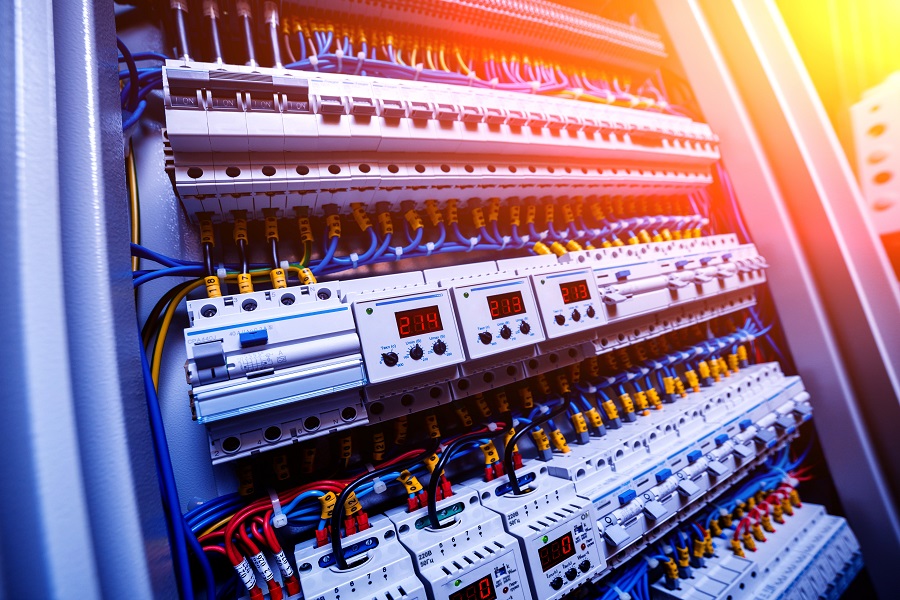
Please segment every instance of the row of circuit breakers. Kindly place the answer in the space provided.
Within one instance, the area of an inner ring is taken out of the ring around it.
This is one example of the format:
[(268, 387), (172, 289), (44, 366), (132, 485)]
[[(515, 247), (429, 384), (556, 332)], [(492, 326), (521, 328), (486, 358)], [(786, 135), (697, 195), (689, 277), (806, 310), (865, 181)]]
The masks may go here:
[[(404, 506), (370, 519), (371, 528), (342, 538), (342, 549), (352, 570), (335, 571), (331, 545), (317, 546), (315, 539), (298, 545), (294, 551), (304, 598), (437, 598), (445, 600), (557, 599), (585, 583), (605, 576), (697, 513), (796, 435), (797, 426), (812, 417), (809, 398), (799, 378), (783, 376), (776, 362), (746, 367), (722, 381), (650, 415), (572, 446), (568, 454), (555, 453), (547, 460), (528, 460), (515, 473), (525, 494), (511, 494), (507, 478), (454, 482), (453, 495), (437, 502), (440, 529), (432, 529), (426, 508), (410, 511)], [(733, 557), (725, 541), (719, 541), (716, 556), (734, 573), (723, 589), (752, 590), (757, 574), (756, 556)], [(831, 527), (846, 538), (847, 560), (859, 548), (841, 519), (836, 519)], [(679, 590), (660, 588), (673, 597), (705, 597), (690, 594), (694, 579), (686, 579)], [(824, 518), (816, 507), (806, 505), (796, 512)], [(785, 541), (799, 543), (790, 530), (785, 528)]]
[[(190, 327), (184, 331), (192, 415), (207, 428), (214, 465), (371, 422), (386, 421), (512, 384), (664, 333), (751, 307), (768, 265), (753, 245), (728, 234), (472, 263), (410, 272), (340, 280), (188, 301)], [(524, 198), (584, 198), (615, 194), (685, 196), (711, 185), (719, 141), (708, 125), (678, 116), (534, 94), (361, 76), (169, 61), (164, 70), (167, 168), (188, 215), (225, 223), (242, 210), (250, 218), (349, 215), (355, 206), (402, 214), (406, 202), (418, 206), (496, 199), (505, 209)], [(784, 376), (777, 363), (748, 364), (678, 401), (614, 428), (579, 435), (567, 453), (548, 451), (516, 468), (517, 494), (509, 478), (454, 480), (437, 502), (438, 529), (424, 508), (400, 507), (370, 518), (368, 529), (344, 536), (338, 544), (351, 568), (340, 570), (331, 545), (312, 538), (293, 550), (303, 597), (312, 600), (556, 600), (602, 578), (714, 508), (716, 500), (793, 440), (813, 411), (800, 378)], [(653, 596), (670, 598), (817, 597), (860, 554), (846, 523), (807, 503), (796, 507), (760, 551), (741, 558), (718, 539), (690, 560), (696, 577), (654, 583)], [(634, 229), (661, 229), (672, 216), (640, 217)], [(721, 349), (753, 339), (744, 331), (712, 341)], [(783, 558), (784, 548), (804, 549)]]
[[(527, 257), (196, 300), (187, 303), (191, 325), (184, 333), (188, 356), (186, 367), (195, 418), (209, 427), (213, 462), (229, 460), (261, 448), (290, 444), (300, 437), (360, 425), (367, 418), (388, 419), (502, 386), (665, 331), (754, 304), (751, 287), (765, 281), (766, 263), (752, 244), (740, 245), (732, 234), (686, 240)], [(264, 411), (257, 426), (250, 413), (303, 400), (307, 418), (280, 422), (278, 411)], [(714, 309), (695, 309), (719, 297)], [(314, 399), (326, 396), (319, 414)], [(358, 388), (362, 388), (367, 402), (361, 403)]]

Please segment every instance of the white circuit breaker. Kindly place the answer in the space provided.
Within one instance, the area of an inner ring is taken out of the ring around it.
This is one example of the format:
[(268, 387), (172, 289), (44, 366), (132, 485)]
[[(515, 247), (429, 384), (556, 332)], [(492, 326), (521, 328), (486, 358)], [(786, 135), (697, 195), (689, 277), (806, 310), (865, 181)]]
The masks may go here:
[(437, 502), (437, 515), (441, 528), (435, 529), (431, 527), (426, 507), (411, 513), (402, 507), (387, 513), (397, 528), (401, 542), (413, 556), (417, 571), (424, 582), (433, 600), (524, 600), (532, 598), (518, 541), (504, 530), (501, 517), (481, 506), (477, 492), (457, 484), (454, 495)]
[(518, 539), (529, 575), (529, 580), (534, 598), (555, 600), (589, 581), (606, 566), (596, 522), (596, 514), (591, 503), (577, 495), (571, 482), (549, 476), (546, 466), (536, 460), (515, 471), (524, 493), (516, 496), (506, 477), (489, 482), (468, 483), (470, 487), (479, 493), (484, 506), (500, 514), (507, 531)]
[(398, 540), (393, 523), (387, 517), (378, 516), (370, 518), (370, 527), (363, 531), (344, 537), (341, 542), (345, 558), (350, 568), (346, 570), (339, 569), (329, 543), (317, 548), (315, 539), (296, 545), (294, 554), (303, 597), (313, 600), (345, 600), (349, 598), (364, 598), (368, 600), (426, 600), (425, 588), (415, 573), (410, 555)]

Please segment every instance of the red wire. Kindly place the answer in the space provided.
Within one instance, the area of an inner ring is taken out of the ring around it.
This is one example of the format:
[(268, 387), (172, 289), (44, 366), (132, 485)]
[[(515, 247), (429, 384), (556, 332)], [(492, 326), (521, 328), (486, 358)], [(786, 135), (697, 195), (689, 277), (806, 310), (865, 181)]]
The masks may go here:
[(203, 546), (202, 549), (205, 552), (210, 553), (208, 552), (219, 553), (223, 555), (223, 556), (227, 556), (226, 550), (222, 546), (212, 545), (210, 546)]

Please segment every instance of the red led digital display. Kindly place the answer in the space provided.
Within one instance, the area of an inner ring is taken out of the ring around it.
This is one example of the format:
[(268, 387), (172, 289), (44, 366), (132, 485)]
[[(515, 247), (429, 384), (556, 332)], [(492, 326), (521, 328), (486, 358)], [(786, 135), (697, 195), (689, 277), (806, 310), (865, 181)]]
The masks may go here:
[(481, 579), (468, 585), (453, 593), (449, 596), (449, 600), (495, 600), (497, 597), (493, 582), (490, 573)]
[(579, 280), (560, 284), (560, 288), (564, 303), (568, 304), (585, 300), (589, 300), (591, 297), (589, 289), (586, 280)]
[(561, 537), (548, 543), (539, 549), (539, 558), (544, 572), (564, 561), (567, 558), (575, 554), (575, 548), (572, 533), (570, 531)]
[(492, 319), (494, 320), (524, 313), (526, 312), (524, 305), (522, 293), (518, 291), (504, 294), (489, 296), (487, 298)]
[(396, 322), (400, 338), (405, 338), (413, 336), (428, 334), (443, 330), (442, 322), (438, 308), (436, 305), (405, 311), (395, 313)]

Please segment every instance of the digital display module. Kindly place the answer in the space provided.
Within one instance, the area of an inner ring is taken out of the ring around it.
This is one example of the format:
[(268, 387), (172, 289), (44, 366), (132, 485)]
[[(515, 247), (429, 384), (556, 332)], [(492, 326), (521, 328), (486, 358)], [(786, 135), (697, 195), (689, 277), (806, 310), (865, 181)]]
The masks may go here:
[(432, 333), (442, 331), (443, 327), (438, 306), (434, 305), (395, 313), (397, 327), (400, 338), (404, 338)]

